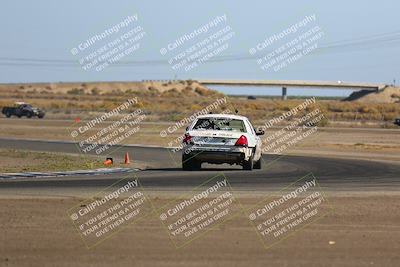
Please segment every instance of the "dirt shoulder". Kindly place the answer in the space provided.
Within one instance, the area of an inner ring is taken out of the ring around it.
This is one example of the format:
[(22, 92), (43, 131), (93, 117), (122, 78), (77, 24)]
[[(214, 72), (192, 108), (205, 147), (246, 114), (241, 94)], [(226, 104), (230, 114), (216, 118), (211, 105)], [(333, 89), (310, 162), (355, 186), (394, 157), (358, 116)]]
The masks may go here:
[[(77, 198), (52, 197), (8, 199), (4, 197), (0, 199), (0, 225), (1, 229), (0, 242), (0, 266), (7, 266), (279, 266), (398, 266), (400, 259), (398, 252), (400, 248), (400, 227), (397, 223), (400, 219), (400, 195), (379, 196), (361, 195), (359, 196), (332, 196), (328, 198), (333, 208), (333, 212), (267, 250), (262, 245), (254, 229), (244, 216), (240, 216), (212, 230), (182, 249), (176, 249), (156, 216), (150, 216), (138, 223), (132, 224), (114, 236), (88, 251), (66, 215), (66, 211), (81, 200)], [(243, 197), (239, 199), (245, 208), (260, 199)], [(151, 198), (158, 205), (162, 205), (171, 199)]]
[(57, 171), (78, 170), (97, 168), (103, 167), (102, 162), (94, 157), (74, 155), (74, 154), (69, 155), (57, 153), (37, 152), (23, 150), (5, 149), (0, 149), (0, 173), (25, 172), (35, 172), (46, 171), (44, 172)]

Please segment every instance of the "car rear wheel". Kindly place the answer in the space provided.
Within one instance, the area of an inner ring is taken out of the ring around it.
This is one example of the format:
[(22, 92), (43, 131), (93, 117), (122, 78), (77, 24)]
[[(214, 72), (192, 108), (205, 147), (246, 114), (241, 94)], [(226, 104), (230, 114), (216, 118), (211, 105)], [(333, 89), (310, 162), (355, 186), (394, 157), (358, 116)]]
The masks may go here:
[(243, 170), (253, 170), (253, 164), (254, 164), (253, 160), (253, 156), (251, 156), (248, 161), (244, 161), (243, 166)]
[(186, 160), (188, 161), (183, 161), (182, 164), (182, 169), (186, 171), (193, 171), (200, 170), (201, 168), (201, 163), (196, 161), (190, 160)]
[(189, 158), (182, 156), (182, 169), (188, 171), (200, 170), (201, 168), (201, 162), (199, 162), (192, 158), (187, 159)]
[(254, 164), (253, 168), (256, 169), (261, 169), (262, 163), (261, 156), (260, 159), (254, 163)]
[(12, 114), (9, 112), (7, 112), (6, 115), (7, 118), (10, 118)]

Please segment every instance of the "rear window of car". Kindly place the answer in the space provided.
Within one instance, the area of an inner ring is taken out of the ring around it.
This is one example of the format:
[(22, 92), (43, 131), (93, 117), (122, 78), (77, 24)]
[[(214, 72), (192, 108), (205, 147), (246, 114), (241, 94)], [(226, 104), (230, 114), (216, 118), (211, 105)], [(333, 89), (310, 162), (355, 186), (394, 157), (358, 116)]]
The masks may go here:
[(244, 123), (242, 120), (226, 118), (199, 118), (195, 124), (192, 129), (195, 130), (213, 130), (241, 132), (246, 132), (246, 128)]

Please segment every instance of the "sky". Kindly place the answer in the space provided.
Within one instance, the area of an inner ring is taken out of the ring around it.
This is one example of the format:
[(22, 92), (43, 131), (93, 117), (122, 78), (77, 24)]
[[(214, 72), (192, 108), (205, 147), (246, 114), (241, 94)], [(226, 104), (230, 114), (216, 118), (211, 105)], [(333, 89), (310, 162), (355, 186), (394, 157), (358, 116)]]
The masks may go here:
[[(398, 67), (400, 56), (400, 24), (398, 17), (400, 2), (395, 0), (369, 1), (356, 0), (346, 1), (287, 1), (208, 1), (139, 1), (71, 0), (67, 1), (39, 0), (35, 1), (3, 0), (0, 9), (0, 37), (0, 83), (33, 82), (104, 81), (128, 81), (158, 79), (247, 79), (270, 80), (321, 80), (393, 83), (394, 78), (400, 82), (400, 71)], [(123, 29), (127, 30), (139, 26), (146, 35), (138, 42), (141, 47), (100, 71), (84, 69), (79, 62), (82, 57), (95, 51), (100, 47), (121, 36), (123, 30), (111, 34), (77, 55), (73, 55), (70, 51), (90, 38), (118, 24), (128, 17), (136, 15), (138, 19)], [(316, 26), (324, 33), (316, 42), (317, 48), (310, 53), (291, 63), (281, 70), (262, 69), (257, 62), (257, 57), (264, 56)], [(207, 61), (190, 70), (174, 69), (168, 60), (208, 37), (227, 25), (234, 36), (225, 42), (225, 49)], [(316, 20), (254, 55), (249, 54), (249, 49), (255, 47), (271, 36), (282, 32), (311, 15), (315, 15)], [(205, 33), (200, 33), (180, 47), (163, 55), (159, 51), (181, 37), (222, 16), (226, 16), (226, 20)], [(250, 89), (235, 89), (223, 88), (229, 92), (234, 91), (241, 93)], [(337, 91), (339, 95), (348, 93), (344, 91)]]

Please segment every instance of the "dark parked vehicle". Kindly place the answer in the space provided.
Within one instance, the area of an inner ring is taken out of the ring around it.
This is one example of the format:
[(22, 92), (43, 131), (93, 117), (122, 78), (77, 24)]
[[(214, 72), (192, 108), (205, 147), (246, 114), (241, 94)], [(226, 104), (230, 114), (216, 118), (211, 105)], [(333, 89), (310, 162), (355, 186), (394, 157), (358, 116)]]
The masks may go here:
[(37, 116), (38, 118), (42, 118), (45, 116), (45, 112), (39, 108), (33, 107), (29, 104), (25, 103), (17, 102), (14, 107), (5, 107), (2, 109), (2, 113), (8, 118), (9, 118), (14, 115), (20, 118), (23, 116), (25, 116), (29, 118)]
[(399, 126), (400, 126), (400, 118), (396, 118), (398, 119), (395, 119), (394, 124), (395, 124)]

